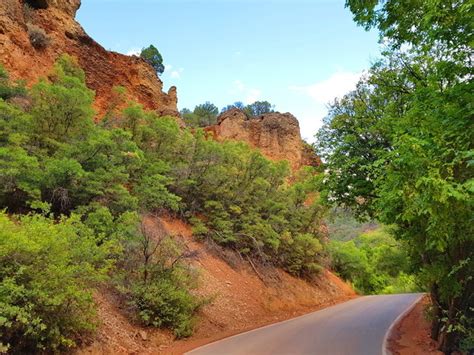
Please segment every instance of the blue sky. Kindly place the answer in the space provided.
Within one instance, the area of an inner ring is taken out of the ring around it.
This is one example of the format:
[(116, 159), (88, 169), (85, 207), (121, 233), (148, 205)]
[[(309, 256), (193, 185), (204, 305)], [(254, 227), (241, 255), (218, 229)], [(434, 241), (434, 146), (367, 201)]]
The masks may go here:
[(77, 18), (88, 33), (106, 48), (126, 54), (131, 54), (152, 43), (160, 50), (167, 68), (162, 77), (165, 90), (174, 84), (178, 88), (179, 108), (187, 107), (191, 109), (197, 104), (210, 100), (220, 108), (236, 101), (248, 103), (258, 100), (267, 100), (274, 104), (277, 111), (293, 113), (299, 120), (303, 137), (311, 142), (326, 112), (326, 103), (350, 90), (362, 73), (379, 54), (378, 36), (376, 32), (366, 32), (352, 21), (351, 13), (344, 6), (344, 0), (83, 0)]

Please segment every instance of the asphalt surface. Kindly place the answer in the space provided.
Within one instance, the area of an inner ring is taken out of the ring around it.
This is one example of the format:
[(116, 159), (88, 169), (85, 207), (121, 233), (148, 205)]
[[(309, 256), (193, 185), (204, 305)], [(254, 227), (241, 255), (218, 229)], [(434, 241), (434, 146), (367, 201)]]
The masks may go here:
[(334, 355), (381, 355), (385, 335), (393, 322), (417, 300), (421, 297), (421, 294), (399, 294), (395, 295), (366, 296), (362, 297), (293, 319), (271, 325), (224, 339), (204, 346), (187, 353), (194, 355), (254, 355), (279, 354), (290, 355), (295, 354)]

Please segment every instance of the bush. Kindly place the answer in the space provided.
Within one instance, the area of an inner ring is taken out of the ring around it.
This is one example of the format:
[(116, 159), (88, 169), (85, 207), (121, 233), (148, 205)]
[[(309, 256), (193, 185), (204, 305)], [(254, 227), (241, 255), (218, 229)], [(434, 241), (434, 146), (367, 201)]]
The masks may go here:
[(132, 304), (136, 307), (140, 319), (144, 325), (150, 326), (171, 328), (177, 338), (187, 337), (192, 334), (195, 321), (194, 314), (200, 304), (192, 294), (186, 289), (180, 286), (171, 278), (158, 278), (147, 284), (141, 283), (135, 284), (132, 289)]
[(332, 268), (344, 279), (351, 282), (360, 293), (367, 294), (411, 292), (421, 291), (416, 281), (416, 275), (412, 274), (409, 265), (409, 258), (404, 245), (394, 239), (387, 227), (380, 227), (376, 229), (360, 235), (356, 238), (345, 242), (333, 240), (329, 243), (328, 248), (331, 258)]
[(30, 42), (34, 48), (39, 50), (44, 49), (50, 44), (51, 40), (50, 38), (43, 29), (35, 25), (29, 24), (27, 24), (28, 34), (30, 41)]
[(9, 74), (0, 63), (0, 98), (6, 100), (15, 97), (22, 97), (26, 96), (26, 90), (24, 82), (20, 81), (15, 84), (11, 84), (9, 78)]
[(0, 215), (0, 348), (5, 347), (14, 353), (26, 353), (48, 351), (60, 351), (74, 346), (78, 335), (93, 330), (95, 326), (95, 309), (91, 291), (94, 284), (103, 279), (108, 266), (105, 257), (106, 250), (96, 246), (92, 233), (81, 224), (77, 216), (57, 222), (41, 216), (25, 216), (16, 221), (11, 221), (3, 211)]
[(128, 298), (130, 304), (134, 309), (142, 325), (170, 328), (178, 338), (190, 336), (192, 334), (195, 321), (195, 313), (202, 303), (200, 299), (191, 294), (190, 290), (195, 287), (196, 278), (182, 260), (193, 256), (194, 254), (186, 251), (159, 225), (150, 227), (143, 221), (140, 230), (136, 230), (136, 238), (128, 243), (129, 249), (120, 268), (122, 271), (117, 288)]

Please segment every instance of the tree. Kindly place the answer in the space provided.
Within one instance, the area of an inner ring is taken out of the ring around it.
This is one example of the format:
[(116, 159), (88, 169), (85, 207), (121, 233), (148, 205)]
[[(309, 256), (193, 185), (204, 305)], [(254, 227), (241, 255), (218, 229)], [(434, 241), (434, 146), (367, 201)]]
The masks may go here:
[(474, 269), (474, 233), (472, 221), (474, 196), (472, 161), (474, 136), (472, 98), (473, 83), (471, 59), (473, 55), (471, 26), (472, 6), (466, 2), (435, 1), (364, 1), (348, 0), (348, 4), (357, 22), (367, 28), (378, 27), (381, 37), (387, 45), (383, 59), (375, 64), (356, 90), (331, 107), (325, 126), (319, 133), (320, 146), (330, 171), (327, 177), (328, 200), (356, 207), (359, 214), (374, 215), (384, 223), (396, 225), (395, 236), (408, 244), (413, 267), (418, 268), (421, 278), (429, 289), (433, 303), (433, 319), (432, 337), (439, 341), (440, 349), (448, 354), (463, 346), (466, 351), (472, 346), (474, 316), (472, 311), (474, 280), (471, 276)]
[(221, 113), (223, 113), (231, 109), (238, 109), (243, 110), (245, 109), (245, 105), (240, 101), (237, 101), (232, 104), (222, 108)]
[(196, 115), (200, 118), (200, 122), (202, 126), (208, 126), (216, 123), (217, 116), (219, 112), (218, 108), (212, 103), (208, 101), (204, 103), (196, 106), (193, 112)]
[(63, 55), (56, 64), (54, 71), (51, 76), (51, 82), (42, 80), (31, 88), (31, 94), (33, 104), (31, 110), (34, 125), (37, 132), (45, 143), (49, 145), (54, 141), (61, 142), (70, 141), (84, 135), (87, 135), (93, 124), (93, 113), (92, 104), (95, 96), (93, 91), (87, 88), (85, 81), (85, 73), (78, 65), (75, 59), (67, 55)]
[(150, 64), (157, 73), (159, 76), (163, 73), (165, 68), (163, 62), (163, 58), (162, 56), (156, 47), (152, 45), (148, 46), (150, 47), (144, 48), (143, 48), (140, 54), (140, 57)]
[(274, 112), (274, 105), (267, 101), (257, 101), (253, 103), (248, 105), (244, 108), (244, 111), (250, 116), (258, 116), (267, 113)]
[(195, 106), (193, 113), (186, 109), (183, 109), (182, 112), (183, 118), (187, 125), (191, 127), (204, 127), (213, 125), (217, 123), (217, 116), (219, 112), (218, 108), (215, 105), (208, 101), (205, 102), (205, 103)]
[(88, 332), (95, 328), (95, 312), (92, 291), (94, 284), (104, 279), (110, 265), (106, 256), (110, 245), (97, 246), (93, 235), (90, 230), (80, 223), (78, 216), (56, 220), (46, 218), (39, 215), (22, 217), (18, 219), (0, 211), (0, 350), (9, 350), (13, 353), (35, 353), (47, 350), (55, 352), (72, 348), (78, 339), (78, 334)]
[(9, 78), (9, 74), (0, 63), (0, 98), (6, 100), (16, 96), (26, 96), (26, 90), (23, 82), (18, 82), (14, 85), (11, 84)]

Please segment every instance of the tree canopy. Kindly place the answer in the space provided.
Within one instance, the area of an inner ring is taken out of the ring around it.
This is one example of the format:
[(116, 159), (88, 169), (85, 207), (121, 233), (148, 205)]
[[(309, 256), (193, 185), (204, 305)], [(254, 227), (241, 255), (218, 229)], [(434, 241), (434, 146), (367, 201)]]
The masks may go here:
[(140, 57), (150, 64), (157, 73), (159, 75), (161, 75), (164, 71), (165, 67), (163, 63), (163, 58), (161, 54), (155, 46), (151, 45), (149, 47), (145, 48), (143, 48), (140, 54)]
[(353, 207), (360, 217), (374, 216), (383, 222), (396, 225), (395, 235), (409, 246), (412, 263), (420, 271), (422, 279), (431, 292), (434, 318), (432, 336), (440, 341), (440, 349), (449, 354), (459, 348), (468, 349), (473, 345), (473, 282), (472, 273), (474, 269), (473, 190), (473, 166), (472, 161), (474, 136), (472, 98), (472, 29), (472, 5), (466, 2), (430, 1), (349, 1), (347, 5), (353, 13), (356, 21), (367, 28), (377, 27), (386, 46), (382, 59), (375, 63), (353, 92), (332, 104), (324, 126), (317, 135), (319, 150), (327, 164), (326, 188), (328, 201)]
[[(7, 94), (0, 101), (0, 352), (26, 353), (68, 351), (95, 329), (95, 306), (92, 294), (102, 284), (115, 289), (136, 320), (146, 326), (169, 327), (177, 337), (190, 336), (202, 300), (193, 291), (197, 275), (185, 261), (192, 256), (180, 242), (159, 228), (149, 228), (146, 215), (165, 212), (186, 220), (193, 226), (195, 236), (253, 263), (283, 268), (294, 275), (311, 279), (319, 272), (325, 253), (323, 238), (319, 225), (325, 209), (318, 198), (306, 200), (319, 186), (320, 180), (312, 167), (292, 177), (293, 184), (289, 186), (290, 172), (287, 162), (273, 162), (242, 142), (216, 142), (199, 128), (181, 129), (175, 117), (162, 117), (134, 102), (127, 102), (124, 88), (117, 88), (103, 121), (94, 124), (93, 93), (86, 85), (84, 72), (73, 57), (61, 55), (50, 75), (28, 89), (9, 81), (7, 73), (0, 69), (0, 83)], [(218, 108), (208, 102), (197, 106), (194, 113), (208, 125), (217, 116)], [(16, 98), (21, 95), (29, 105), (17, 104)]]
[(186, 124), (190, 127), (205, 127), (213, 125), (217, 123), (217, 118), (219, 111), (217, 107), (212, 102), (206, 101), (205, 103), (195, 106), (193, 112), (186, 108), (181, 111), (181, 114)]

